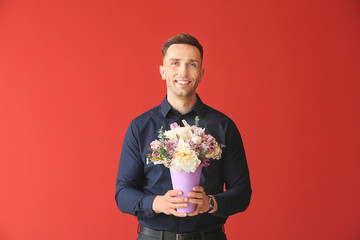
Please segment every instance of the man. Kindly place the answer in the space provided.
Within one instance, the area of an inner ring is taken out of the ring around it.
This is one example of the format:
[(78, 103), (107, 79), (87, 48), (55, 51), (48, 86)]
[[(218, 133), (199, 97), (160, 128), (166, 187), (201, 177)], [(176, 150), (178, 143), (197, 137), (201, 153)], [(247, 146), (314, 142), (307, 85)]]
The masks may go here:
[[(198, 40), (189, 34), (180, 34), (167, 40), (162, 49), (163, 57), (163, 66), (159, 66), (162, 79), (166, 81), (167, 95), (160, 105), (146, 112), (133, 120), (128, 129), (123, 144), (116, 184), (116, 199), (119, 209), (123, 212), (137, 216), (139, 223), (139, 239), (202, 239), (211, 240), (226, 239), (223, 226), (228, 216), (245, 210), (249, 205), (252, 192), (247, 164), (241, 137), (238, 130), (233, 121), (223, 114), (204, 104), (196, 93), (196, 88), (201, 81), (204, 73), (202, 66), (203, 56), (203, 49)], [(146, 164), (146, 157), (150, 143), (158, 137), (157, 130), (164, 126), (164, 130), (168, 130), (171, 123), (177, 122), (179, 126), (184, 118), (192, 126), (197, 115), (200, 119), (199, 125), (215, 138), (218, 142), (227, 145), (224, 149), (220, 160), (210, 160), (209, 167), (203, 167), (200, 185), (195, 187), (188, 197), (176, 197), (182, 195), (181, 191), (172, 188), (169, 169), (162, 165)], [(192, 213), (178, 213), (175, 209), (186, 207), (190, 203), (196, 204), (196, 210)], [(224, 193), (224, 183), (226, 188)]]

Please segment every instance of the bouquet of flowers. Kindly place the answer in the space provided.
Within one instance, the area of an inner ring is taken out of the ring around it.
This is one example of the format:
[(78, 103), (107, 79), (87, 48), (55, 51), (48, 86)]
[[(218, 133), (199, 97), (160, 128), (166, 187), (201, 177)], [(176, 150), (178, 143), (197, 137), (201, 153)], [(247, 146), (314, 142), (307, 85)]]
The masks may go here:
[(195, 119), (195, 125), (191, 126), (184, 120), (182, 121), (185, 127), (180, 127), (176, 122), (169, 125), (172, 130), (164, 131), (162, 126), (158, 131), (159, 135), (159, 139), (155, 140), (150, 143), (149, 151), (152, 151), (147, 156), (147, 163), (153, 162), (155, 164), (163, 164), (172, 170), (177, 172), (182, 170), (188, 173), (194, 173), (198, 166), (204, 167), (209, 165), (209, 159), (212, 158), (218, 160), (221, 158), (222, 150), (223, 145), (218, 143), (213, 136), (209, 134), (205, 134), (205, 128), (198, 127), (199, 119), (197, 116)]

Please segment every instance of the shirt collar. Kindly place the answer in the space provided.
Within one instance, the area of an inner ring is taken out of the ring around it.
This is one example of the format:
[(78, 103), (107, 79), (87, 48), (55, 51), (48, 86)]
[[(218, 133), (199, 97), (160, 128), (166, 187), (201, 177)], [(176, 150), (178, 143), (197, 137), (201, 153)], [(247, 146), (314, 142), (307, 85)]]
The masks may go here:
[[(195, 104), (189, 111), (189, 112), (194, 111), (200, 118), (204, 116), (205, 112), (205, 105), (202, 101), (198, 95), (199, 94), (196, 94), (197, 98), (197, 100)], [(170, 104), (169, 104), (167, 100), (167, 96), (166, 95), (162, 102), (160, 106), (161, 110), (161, 114), (166, 118), (167, 115), (171, 109), (173, 109)], [(174, 110), (176, 111), (175, 108)]]

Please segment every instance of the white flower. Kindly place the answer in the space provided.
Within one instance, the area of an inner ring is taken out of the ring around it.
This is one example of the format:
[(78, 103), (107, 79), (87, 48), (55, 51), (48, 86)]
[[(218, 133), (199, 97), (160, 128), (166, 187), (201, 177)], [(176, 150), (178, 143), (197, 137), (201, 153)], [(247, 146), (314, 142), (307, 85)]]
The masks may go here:
[(191, 129), (190, 128), (192, 127), (185, 121), (187, 120), (182, 120), (183, 123), (185, 128)]
[(194, 136), (194, 138), (193, 136), (191, 140), (194, 144), (199, 145), (200, 145), (202, 141), (202, 138), (198, 136)]
[(188, 173), (191, 172), (195, 172), (197, 168), (200, 164), (201, 162), (198, 158), (195, 151), (191, 149), (189, 143), (183, 142), (185, 141), (181, 138), (180, 138), (176, 151), (174, 158), (172, 160), (171, 165), (171, 169), (174, 171), (178, 171), (183, 170)]
[(164, 133), (165, 137), (171, 141), (173, 141), (177, 139), (177, 135), (175, 130), (168, 130), (170, 131), (165, 131)]
[(179, 128), (174, 129), (174, 130), (179, 138), (181, 138), (186, 142), (190, 141), (191, 137), (192, 139), (193, 134), (191, 130), (187, 128), (183, 127)]
[(204, 136), (205, 132), (205, 129), (204, 128), (194, 127), (193, 126), (194, 133), (196, 136), (200, 136), (200, 137)]

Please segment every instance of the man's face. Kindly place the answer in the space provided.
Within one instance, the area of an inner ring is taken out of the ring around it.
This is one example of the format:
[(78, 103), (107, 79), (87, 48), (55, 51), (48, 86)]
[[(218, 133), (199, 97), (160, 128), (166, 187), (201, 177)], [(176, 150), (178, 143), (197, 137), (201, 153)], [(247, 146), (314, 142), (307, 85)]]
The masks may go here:
[(202, 68), (202, 65), (200, 52), (195, 46), (184, 44), (174, 44), (169, 47), (163, 60), (163, 66), (160, 66), (160, 73), (163, 80), (166, 80), (167, 88), (167, 94), (177, 98), (189, 98), (195, 96), (195, 91), (198, 85), (202, 78), (204, 71)]

